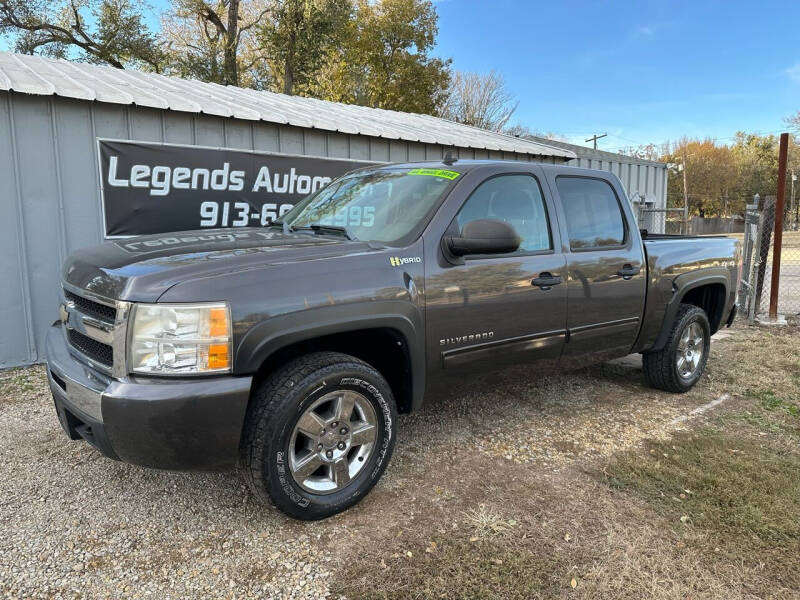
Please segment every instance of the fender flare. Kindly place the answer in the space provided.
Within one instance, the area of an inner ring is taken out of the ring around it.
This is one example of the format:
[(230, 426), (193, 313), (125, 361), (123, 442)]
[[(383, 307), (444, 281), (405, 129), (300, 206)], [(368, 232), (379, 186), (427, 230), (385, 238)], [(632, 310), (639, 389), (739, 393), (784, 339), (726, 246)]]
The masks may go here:
[(404, 340), (410, 364), (412, 387), (411, 411), (415, 410), (421, 405), (425, 387), (425, 362), (424, 325), (419, 307), (406, 302), (392, 301), (374, 301), (367, 304), (351, 304), (328, 306), (268, 318), (256, 324), (247, 331), (237, 345), (233, 356), (236, 374), (251, 374), (256, 372), (272, 354), (293, 344), (329, 335), (369, 329), (393, 329)]
[(721, 284), (725, 290), (723, 312), (720, 322), (724, 322), (725, 307), (726, 309), (730, 281), (728, 267), (712, 267), (686, 273), (680, 275), (673, 280), (673, 296), (668, 303), (662, 325), (658, 335), (653, 345), (648, 351), (657, 351), (662, 349), (665, 345), (680, 305), (687, 293), (693, 289), (712, 284)]

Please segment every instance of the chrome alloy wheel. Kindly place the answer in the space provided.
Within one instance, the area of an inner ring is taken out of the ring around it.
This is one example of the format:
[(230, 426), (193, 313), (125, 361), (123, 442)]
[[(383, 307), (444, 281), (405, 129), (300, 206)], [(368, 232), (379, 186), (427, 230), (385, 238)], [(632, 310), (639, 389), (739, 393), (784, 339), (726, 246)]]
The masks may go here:
[(377, 436), (377, 419), (375, 409), (365, 396), (352, 390), (338, 390), (327, 394), (316, 400), (301, 416), (295, 426), (289, 446), (289, 466), (295, 482), (306, 491), (316, 494), (329, 494), (343, 489), (355, 478), (368, 463)]
[(695, 375), (701, 364), (706, 345), (702, 328), (700, 324), (696, 322), (691, 322), (683, 332), (678, 343), (676, 363), (677, 371), (681, 378), (686, 379), (690, 379)]

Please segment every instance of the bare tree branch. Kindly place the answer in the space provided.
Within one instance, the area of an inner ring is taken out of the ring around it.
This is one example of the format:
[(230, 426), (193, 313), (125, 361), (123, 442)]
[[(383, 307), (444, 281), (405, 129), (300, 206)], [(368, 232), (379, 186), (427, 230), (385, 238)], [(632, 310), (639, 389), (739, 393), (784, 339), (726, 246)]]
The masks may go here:
[(500, 131), (505, 127), (520, 103), (506, 90), (503, 76), (493, 71), (487, 74), (482, 74), (470, 72), (456, 72), (453, 78), (447, 99), (442, 112), (442, 116), (454, 121), (493, 131)]

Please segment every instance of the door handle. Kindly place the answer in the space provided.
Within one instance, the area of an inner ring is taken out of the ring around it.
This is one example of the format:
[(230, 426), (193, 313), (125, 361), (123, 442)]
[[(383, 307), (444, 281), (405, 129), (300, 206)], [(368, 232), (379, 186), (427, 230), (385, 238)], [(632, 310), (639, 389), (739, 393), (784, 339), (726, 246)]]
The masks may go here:
[(531, 282), (533, 286), (539, 287), (545, 291), (549, 290), (555, 285), (562, 283), (562, 278), (559, 276), (554, 276), (548, 272), (543, 272), (536, 278)]
[(640, 272), (640, 267), (634, 267), (630, 264), (626, 264), (616, 273), (624, 279), (629, 280)]

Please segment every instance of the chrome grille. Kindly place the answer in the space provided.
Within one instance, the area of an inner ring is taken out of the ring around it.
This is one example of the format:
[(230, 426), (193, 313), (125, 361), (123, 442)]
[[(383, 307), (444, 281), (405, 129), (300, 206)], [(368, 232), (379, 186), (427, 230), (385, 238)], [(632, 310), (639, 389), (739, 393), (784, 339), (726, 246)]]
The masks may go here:
[(72, 302), (80, 312), (108, 322), (114, 324), (116, 317), (116, 308), (97, 302), (74, 293), (68, 290), (64, 290), (64, 294), (67, 301)]
[(102, 343), (90, 337), (72, 329), (67, 329), (68, 342), (74, 347), (89, 358), (110, 368), (113, 366), (113, 351), (112, 346)]
[(64, 283), (60, 314), (68, 343), (75, 353), (84, 358), (96, 368), (116, 376), (124, 374), (124, 345), (127, 317), (127, 303), (99, 297), (79, 288)]

